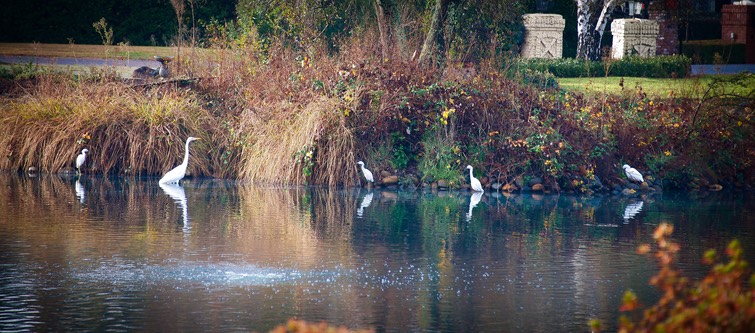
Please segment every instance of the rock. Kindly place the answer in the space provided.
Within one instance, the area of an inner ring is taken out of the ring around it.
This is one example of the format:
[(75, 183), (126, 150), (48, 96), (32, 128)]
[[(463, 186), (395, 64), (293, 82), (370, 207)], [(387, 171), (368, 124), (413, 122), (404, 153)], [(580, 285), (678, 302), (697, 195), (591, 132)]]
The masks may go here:
[(501, 189), (502, 191), (507, 192), (511, 192), (516, 191), (519, 189), (515, 184), (511, 183), (506, 183)]
[(634, 183), (630, 182), (628, 182), (625, 187), (636, 191), (640, 189), (640, 186)]
[(528, 182), (527, 186), (534, 187), (534, 185), (538, 184), (542, 184), (542, 179), (538, 177), (532, 177)]
[(517, 176), (514, 180), (514, 184), (519, 188), (523, 188), (525, 186), (524, 181), (522, 176)]
[(694, 178), (691, 182), (695, 184), (695, 188), (707, 187), (710, 183), (707, 179), (703, 178)]
[(543, 192), (545, 189), (544, 185), (540, 184), (541, 183), (537, 183), (533, 185), (531, 189), (534, 192)]
[(482, 186), (484, 186), (489, 185), (490, 181), (491, 180), (487, 177), (483, 176), (484, 177), (480, 177), (479, 180), (480, 181)]
[(594, 175), (592, 179), (589, 181), (588, 186), (591, 189), (597, 190), (603, 188), (603, 185), (600, 179), (597, 175)]
[(503, 186), (504, 185), (498, 182), (495, 182), (491, 184), (491, 188), (497, 191), (501, 189)]
[(382, 176), (383, 178), (391, 176), (392, 174), (388, 171), (382, 170), (384, 171), (380, 171), (381, 178)]
[(447, 189), (448, 187), (448, 183), (444, 180), (439, 180), (436, 182), (438, 190), (439, 189)]
[(27, 169), (28, 174), (29, 173), (36, 173), (38, 172), (38, 168), (33, 166), (32, 166)]
[(635, 194), (637, 192), (633, 189), (629, 188), (625, 188), (621, 193), (626, 196), (630, 196)]
[(712, 184), (707, 186), (710, 191), (721, 191), (723, 188), (723, 186), (719, 184)]
[(420, 183), (420, 181), (418, 177), (412, 174), (413, 175), (409, 175), (407, 178), (414, 186), (418, 186)]
[(398, 176), (396, 175), (391, 175), (387, 176), (386, 175), (383, 179), (382, 177), (382, 183), (385, 185), (393, 185), (398, 183)]

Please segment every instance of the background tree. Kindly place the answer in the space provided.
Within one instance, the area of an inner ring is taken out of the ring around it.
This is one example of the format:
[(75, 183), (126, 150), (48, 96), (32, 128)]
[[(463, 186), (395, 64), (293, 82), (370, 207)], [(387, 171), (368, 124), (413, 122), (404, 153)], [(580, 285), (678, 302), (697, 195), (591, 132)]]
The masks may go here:
[(577, 0), (577, 32), (578, 36), (577, 49), (577, 58), (589, 60), (601, 60), (601, 42), (606, 25), (610, 17), (612, 12), (616, 6), (622, 4), (625, 0)]

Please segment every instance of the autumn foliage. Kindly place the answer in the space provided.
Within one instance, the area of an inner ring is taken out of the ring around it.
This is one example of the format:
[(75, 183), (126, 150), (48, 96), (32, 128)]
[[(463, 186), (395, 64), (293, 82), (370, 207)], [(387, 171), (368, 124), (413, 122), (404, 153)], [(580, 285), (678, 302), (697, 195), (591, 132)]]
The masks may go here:
[(730, 243), (725, 251), (729, 262), (718, 262), (715, 250), (709, 250), (703, 258), (703, 262), (712, 266), (710, 271), (701, 281), (692, 281), (682, 275), (678, 268), (674, 266), (676, 254), (680, 246), (669, 239), (674, 227), (664, 223), (656, 229), (653, 236), (657, 246), (654, 252), (649, 245), (642, 245), (637, 251), (642, 254), (651, 254), (658, 262), (660, 270), (649, 282), (661, 291), (662, 295), (658, 302), (639, 313), (640, 303), (635, 294), (630, 291), (625, 293), (620, 311), (625, 312), (620, 319), (619, 332), (755, 332), (755, 292), (752, 288), (755, 283), (755, 278), (748, 264), (743, 257), (743, 251), (739, 242), (735, 240)]

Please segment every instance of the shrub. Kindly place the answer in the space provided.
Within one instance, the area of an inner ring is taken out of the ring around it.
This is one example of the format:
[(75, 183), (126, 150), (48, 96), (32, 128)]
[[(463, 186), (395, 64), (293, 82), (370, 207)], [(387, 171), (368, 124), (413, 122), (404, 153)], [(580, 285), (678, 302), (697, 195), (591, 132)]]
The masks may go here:
[(555, 59), (520, 59), (514, 70), (532, 70), (551, 73), (557, 77), (598, 77), (606, 75), (606, 67), (609, 76), (621, 76), (667, 78), (674, 77), (684, 77), (689, 74), (691, 61), (688, 57), (675, 55), (673, 56), (660, 56), (645, 58), (631, 56), (616, 60), (609, 58), (610, 66), (605, 66), (604, 62), (580, 60), (571, 58)]
[[(755, 275), (751, 275), (751, 270), (748, 264), (743, 258), (743, 251), (738, 241), (732, 241), (725, 250), (730, 262), (724, 263), (716, 263), (716, 251), (710, 250), (704, 254), (703, 262), (712, 266), (711, 271), (702, 280), (694, 282), (682, 276), (680, 270), (674, 266), (676, 255), (680, 246), (668, 239), (673, 230), (673, 226), (663, 223), (652, 234), (658, 246), (653, 256), (658, 260), (660, 270), (649, 282), (660, 290), (662, 295), (658, 302), (644, 310), (636, 321), (625, 315), (620, 318), (620, 332), (755, 332), (755, 294), (752, 289), (755, 283)], [(639, 309), (639, 301), (634, 293), (626, 291), (620, 311), (627, 312), (634, 312)], [(651, 254), (651, 247), (646, 244), (637, 249), (639, 254)], [(598, 323), (592, 322), (593, 328), (597, 327)]]
[(632, 56), (613, 62), (610, 70), (609, 75), (614, 76), (649, 77), (658, 78), (685, 77), (689, 74), (691, 61), (690, 59), (684, 56), (676, 55), (670, 56), (642, 57)]

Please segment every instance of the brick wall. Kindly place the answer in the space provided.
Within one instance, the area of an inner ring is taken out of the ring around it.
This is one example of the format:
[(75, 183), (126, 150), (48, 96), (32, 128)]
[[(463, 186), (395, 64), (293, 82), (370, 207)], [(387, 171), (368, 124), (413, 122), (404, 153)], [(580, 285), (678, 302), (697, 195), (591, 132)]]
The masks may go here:
[(755, 6), (733, 5), (723, 5), (722, 10), (722, 40), (734, 43), (741, 43), (746, 44), (746, 63), (755, 63)]
[(671, 55), (679, 53), (679, 39), (678, 26), (672, 19), (664, 7), (663, 1), (651, 1), (648, 7), (648, 19), (657, 21), (659, 25), (659, 33), (656, 42), (656, 55)]

